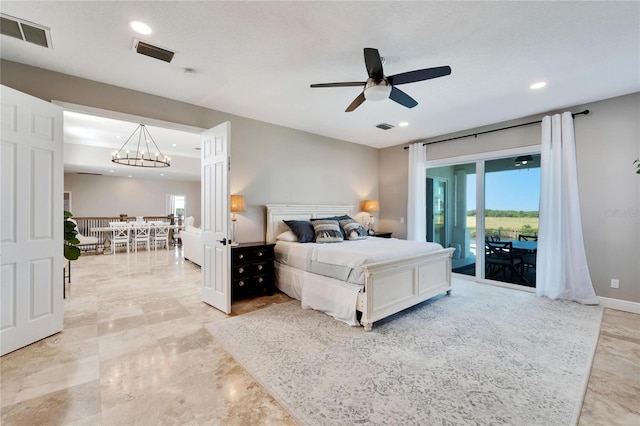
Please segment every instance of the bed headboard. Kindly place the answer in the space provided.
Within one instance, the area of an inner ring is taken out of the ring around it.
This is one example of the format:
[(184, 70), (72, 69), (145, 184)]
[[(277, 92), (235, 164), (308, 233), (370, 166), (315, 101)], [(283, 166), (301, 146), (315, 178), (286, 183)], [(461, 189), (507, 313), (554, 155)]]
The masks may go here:
[(282, 220), (308, 220), (312, 218), (318, 218), (345, 215), (350, 215), (353, 209), (353, 205), (300, 205), (278, 204), (266, 204), (267, 213), (266, 242), (271, 243), (276, 242), (276, 237), (281, 233), (289, 230), (288, 226)]

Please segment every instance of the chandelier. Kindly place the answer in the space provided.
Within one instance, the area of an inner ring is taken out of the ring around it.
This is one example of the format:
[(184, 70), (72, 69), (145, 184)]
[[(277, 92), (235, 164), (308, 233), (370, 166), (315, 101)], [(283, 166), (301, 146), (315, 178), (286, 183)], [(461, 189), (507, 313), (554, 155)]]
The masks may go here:
[[(119, 164), (137, 167), (170, 167), (170, 158), (162, 154), (160, 150), (144, 124), (140, 124), (136, 130), (129, 137), (118, 151), (112, 152), (111, 157), (112, 162)], [(131, 148), (124, 149), (131, 140)], [(133, 137), (137, 134), (137, 138)], [(131, 149), (135, 146), (135, 150)]]

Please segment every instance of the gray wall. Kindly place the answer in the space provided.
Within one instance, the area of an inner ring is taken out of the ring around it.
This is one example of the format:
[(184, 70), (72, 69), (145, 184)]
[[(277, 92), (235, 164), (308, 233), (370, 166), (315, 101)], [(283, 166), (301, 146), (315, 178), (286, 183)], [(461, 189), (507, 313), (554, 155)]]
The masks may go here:
[[(239, 214), (239, 241), (263, 240), (265, 231), (264, 203), (335, 203), (355, 205), (358, 212), (362, 199), (379, 198), (382, 210), (376, 228), (406, 237), (406, 224), (399, 220), (406, 217), (407, 193), (407, 151), (398, 146), (380, 150), (336, 140), (167, 99), (6, 61), (0, 61), (0, 83), (46, 100), (56, 100), (142, 116), (208, 129), (228, 119), (231, 123), (232, 149), (231, 192), (245, 195), (247, 212)], [(640, 176), (635, 174), (632, 162), (640, 156), (640, 93), (565, 109), (575, 111), (589, 108), (593, 113), (575, 120), (583, 227), (590, 272), (598, 295), (640, 303)], [(428, 152), (429, 160), (521, 146), (540, 145), (540, 126), (531, 126), (430, 146)], [(444, 136), (441, 138), (539, 119), (542, 115)], [(610, 289), (610, 278), (620, 278), (620, 290)]]
[(64, 180), (64, 190), (72, 192), (72, 213), (77, 217), (91, 217), (118, 216), (123, 213), (132, 216), (153, 216), (166, 214), (166, 194), (186, 195), (186, 216), (194, 216), (195, 225), (199, 226), (201, 205), (200, 182), (134, 179), (124, 177), (87, 175), (74, 173), (65, 173)]
[(157, 119), (207, 129), (226, 121), (231, 121), (231, 164), (230, 181), (231, 193), (245, 195), (246, 212), (238, 214), (238, 242), (264, 241), (266, 220), (264, 203), (298, 203), (353, 204), (358, 212), (363, 199), (378, 197), (378, 149), (329, 138), (168, 99), (3, 60), (0, 64), (0, 83), (48, 101), (54, 100)]
[[(640, 156), (640, 93), (624, 96), (563, 109), (577, 112), (587, 108), (592, 112), (587, 116), (576, 116), (575, 125), (578, 165), (578, 176), (583, 228), (589, 270), (597, 295), (640, 303), (640, 175), (635, 174), (633, 161)], [(406, 218), (407, 194), (407, 169), (408, 153), (401, 145), (380, 150), (380, 195), (381, 209), (380, 228), (389, 231), (400, 237), (406, 236), (406, 223), (401, 223), (400, 218)], [(433, 160), (517, 147), (539, 145), (541, 136), (539, 124), (429, 146), (427, 152), (428, 159)], [(532, 121), (539, 120), (544, 114), (536, 116), (443, 136), (430, 140), (437, 140)], [(620, 288), (616, 290), (609, 287), (611, 278), (620, 279)]]

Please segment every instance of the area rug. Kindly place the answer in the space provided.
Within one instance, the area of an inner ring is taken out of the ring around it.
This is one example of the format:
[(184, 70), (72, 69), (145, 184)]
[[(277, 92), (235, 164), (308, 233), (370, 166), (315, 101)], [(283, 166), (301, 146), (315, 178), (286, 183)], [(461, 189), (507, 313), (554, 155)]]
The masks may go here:
[(375, 324), (371, 332), (339, 322), (322, 313), (301, 309), (298, 301), (275, 305), (258, 311), (208, 324), (207, 329), (258, 382), (302, 425), (436, 425), (498, 424), (519, 425), (575, 425), (579, 416), (600, 328), (603, 308), (540, 298), (530, 293), (456, 280), (452, 295), (436, 298)]

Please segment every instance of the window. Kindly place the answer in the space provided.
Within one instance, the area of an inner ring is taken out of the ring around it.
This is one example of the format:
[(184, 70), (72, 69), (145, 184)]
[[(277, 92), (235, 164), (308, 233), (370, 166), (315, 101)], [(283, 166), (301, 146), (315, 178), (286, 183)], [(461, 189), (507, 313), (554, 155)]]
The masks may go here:
[(167, 215), (173, 214), (177, 218), (184, 219), (186, 212), (186, 196), (182, 195), (177, 195), (167, 194)]

